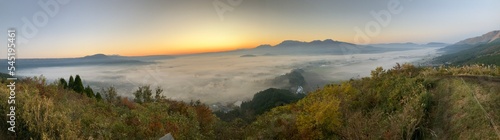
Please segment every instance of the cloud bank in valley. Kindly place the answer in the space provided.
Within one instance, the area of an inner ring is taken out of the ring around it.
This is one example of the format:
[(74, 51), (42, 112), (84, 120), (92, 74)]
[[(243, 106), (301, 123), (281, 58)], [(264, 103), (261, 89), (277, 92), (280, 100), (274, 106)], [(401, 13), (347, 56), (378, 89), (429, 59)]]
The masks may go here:
[(26, 76), (36, 76), (43, 75), (51, 81), (63, 77), (67, 79), (70, 75), (79, 74), (83, 79), (85, 84), (89, 84), (97, 91), (104, 87), (115, 86), (118, 90), (120, 96), (133, 97), (133, 93), (140, 85), (150, 85), (154, 88), (158, 86), (164, 89), (163, 94), (168, 98), (187, 101), (199, 99), (205, 103), (226, 102), (251, 99), (256, 92), (275, 86), (268, 82), (276, 77), (287, 73), (298, 68), (305, 70), (304, 77), (311, 87), (320, 87), (328, 83), (368, 76), (372, 70), (379, 66), (390, 68), (397, 62), (402, 63), (420, 60), (425, 57), (430, 57), (436, 54), (436, 48), (422, 48), (417, 50), (397, 51), (373, 54), (322, 55), (257, 55), (253, 57), (240, 57), (241, 55), (228, 54), (212, 55), (192, 55), (179, 57), (175, 59), (160, 60), (153, 64), (144, 65), (92, 66), (50, 67), (45, 67), (19, 70), (18, 74)]

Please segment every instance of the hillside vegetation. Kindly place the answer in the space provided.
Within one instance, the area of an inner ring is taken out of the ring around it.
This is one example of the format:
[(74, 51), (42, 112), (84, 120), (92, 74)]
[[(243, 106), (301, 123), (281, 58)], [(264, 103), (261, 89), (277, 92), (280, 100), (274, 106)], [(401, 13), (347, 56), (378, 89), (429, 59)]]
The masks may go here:
[[(500, 64), (500, 39), (497, 39), (493, 41), (488, 43), (483, 44), (475, 45), (464, 50), (449, 54), (437, 57), (433, 60), (437, 63), (448, 63), (456, 65), (463, 65), (478, 64), (495, 65), (499, 66)], [(459, 50), (459, 48), (455, 48), (458, 46), (453, 46), (453, 48)]]
[[(419, 68), (409, 64), (397, 65), (390, 69), (378, 68), (372, 71), (371, 77), (350, 80), (337, 84), (332, 84), (307, 94), (304, 98), (291, 96), (286, 90), (272, 89), (263, 91), (254, 98), (261, 98), (255, 102), (248, 102), (247, 106), (254, 108), (259, 112), (254, 120), (247, 121), (242, 118), (235, 118), (228, 121), (224, 121), (215, 116), (210, 109), (199, 101), (188, 103), (172, 100), (161, 96), (161, 88), (152, 89), (148, 86), (142, 86), (132, 93), (137, 98), (131, 99), (116, 96), (116, 90), (112, 87), (100, 91), (102, 100), (89, 95), (79, 86), (78, 91), (64, 86), (63, 82), (47, 83), (44, 78), (38, 77), (22, 79), (16, 83), (16, 133), (0, 130), (0, 135), (8, 139), (157, 139), (170, 132), (175, 139), (377, 139), (500, 139), (497, 128), (500, 121), (500, 81), (500, 67), (475, 65), (457, 67)], [(9, 88), (3, 85), (0, 89), (0, 99), (8, 98)], [(8, 114), (8, 103), (3, 101), (0, 105), (0, 114)], [(287, 96), (289, 100), (279, 100), (270, 95)], [(2, 122), (0, 128), (6, 130), (10, 125)], [(6, 122), (6, 116), (1, 121)], [(264, 96), (268, 92), (272, 94)]]
[[(455, 67), (427, 68), (417, 68), (409, 64), (405, 64), (388, 70), (378, 68), (372, 72), (372, 77), (348, 81), (341, 84), (330, 85), (311, 93), (306, 97), (296, 103), (276, 108), (260, 117), (248, 127), (248, 137), (254, 139), (398, 139), (499, 139), (498, 135), (495, 135), (495, 130), (491, 122), (500, 122), (500, 112), (495, 108), (499, 107), (500, 68), (494, 67), (473, 66)], [(479, 104), (474, 100), (477, 95), (479, 102), (484, 108), (485, 112), (480, 109)], [(491, 120), (485, 116), (490, 116)]]
[(251, 101), (243, 102), (240, 107), (230, 111), (229, 112), (219, 111), (214, 112), (221, 120), (229, 122), (233, 121), (236, 119), (240, 119), (246, 124), (247, 124), (255, 120), (257, 116), (262, 114), (270, 110), (275, 107), (293, 103), (303, 98), (306, 94), (300, 94), (293, 93), (288, 90), (282, 89), (270, 88), (263, 91), (259, 92), (255, 94)]

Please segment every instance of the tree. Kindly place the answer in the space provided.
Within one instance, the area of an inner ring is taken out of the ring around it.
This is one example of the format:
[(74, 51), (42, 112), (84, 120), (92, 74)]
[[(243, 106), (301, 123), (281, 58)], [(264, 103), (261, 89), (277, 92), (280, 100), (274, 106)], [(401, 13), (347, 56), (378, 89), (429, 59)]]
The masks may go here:
[(295, 124), (298, 130), (298, 134), (304, 137), (315, 139), (328, 139), (327, 136), (340, 126), (341, 122), (341, 118), (340, 105), (341, 101), (337, 98), (336, 94), (341, 94), (343, 90), (351, 92), (350, 85), (346, 84), (339, 86), (328, 86), (318, 91), (314, 92), (310, 94), (304, 99), (297, 102), (297, 107), (301, 109), (297, 111), (297, 118)]
[(66, 89), (68, 88), (68, 84), (64, 78), (60, 78), (59, 82), (59, 86), (61, 86), (65, 89)]
[(98, 91), (96, 94), (96, 99), (99, 101), (103, 100), (102, 99), (102, 97), (100, 93)]
[(143, 103), (143, 94), (142, 96), (143, 91), (142, 87), (138, 87), (138, 91), (137, 89), (134, 93), (135, 99), (134, 97), (134, 102), (138, 103), (140, 103), (138, 104)]
[(144, 102), (151, 102), (153, 101), (152, 96), (152, 90), (151, 90), (149, 85), (147, 86), (143, 86), (144, 90), (143, 92), (143, 96)]
[(381, 77), (383, 73), (385, 73), (384, 69), (381, 67), (377, 67), (376, 69), (371, 71), (371, 74), (372, 78), (376, 78), (374, 79)]
[(71, 75), (69, 79), (68, 88), (73, 89), (74, 81), (74, 79), (72, 75)]
[(76, 75), (75, 80), (73, 84), (73, 90), (77, 92), (77, 93), (81, 93), (81, 95), (84, 91), (84, 87), (81, 79), (79, 75)]
[(92, 98), (96, 97), (95, 96), (93, 91), (92, 88), (91, 89), (89, 85), (87, 85), (87, 86), (84, 90), (87, 96), (87, 97)]
[(116, 101), (117, 97), (117, 93), (116, 89), (112, 86), (110, 87), (109, 87), (104, 91), (103, 92), (105, 95), (106, 93), (106, 100), (110, 103), (112, 103)]
[(161, 95), (162, 91), (163, 93), (163, 89), (161, 89), (161, 87), (158, 86), (155, 91), (156, 91), (155, 94), (156, 92), (155, 97), (155, 101), (158, 102), (160, 100), (165, 98), (166, 97)]
[[(143, 86), (137, 88), (139, 89), (134, 92), (135, 99), (133, 100), (138, 103), (145, 103), (152, 102), (153, 100), (152, 95), (152, 91), (149, 85), (147, 86)], [(157, 92), (159, 92), (163, 90), (161, 90), (157, 90)]]
[(196, 101), (191, 100), (189, 104), (192, 106), (196, 107), (197, 106), (201, 106), (202, 104), (200, 100), (196, 100)]

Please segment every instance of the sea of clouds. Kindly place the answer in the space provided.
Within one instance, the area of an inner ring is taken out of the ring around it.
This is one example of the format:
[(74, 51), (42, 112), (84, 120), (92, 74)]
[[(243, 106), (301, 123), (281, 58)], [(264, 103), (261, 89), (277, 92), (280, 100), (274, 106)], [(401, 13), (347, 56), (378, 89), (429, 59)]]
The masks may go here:
[(200, 99), (204, 103), (229, 102), (251, 99), (255, 93), (274, 86), (269, 81), (276, 77), (287, 73), (298, 68), (305, 70), (304, 76), (307, 82), (315, 87), (321, 87), (325, 84), (369, 76), (371, 71), (378, 66), (385, 68), (392, 68), (396, 63), (415, 62), (422, 62), (437, 55), (437, 48), (421, 48), (416, 50), (397, 51), (373, 54), (320, 55), (285, 55), (242, 57), (233, 54), (207, 55), (195, 55), (181, 56), (171, 59), (157, 60), (156, 63), (144, 65), (109, 65), (87, 66), (49, 67), (43, 67), (18, 70), (18, 74), (24, 76), (38, 76), (42, 75), (51, 81), (61, 78), (68, 80), (69, 76), (79, 74), (84, 81), (84, 85), (89, 84), (96, 91), (111, 86), (118, 88), (119, 95), (132, 98), (134, 92), (138, 86), (149, 85), (154, 88), (159, 86), (164, 90), (163, 94), (168, 98), (187, 101)]

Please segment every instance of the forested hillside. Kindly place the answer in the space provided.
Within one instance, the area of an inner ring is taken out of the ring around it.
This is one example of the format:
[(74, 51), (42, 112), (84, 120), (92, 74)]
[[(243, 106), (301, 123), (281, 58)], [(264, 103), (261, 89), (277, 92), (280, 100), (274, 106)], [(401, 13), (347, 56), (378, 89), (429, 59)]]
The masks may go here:
[(246, 124), (251, 122), (255, 120), (257, 116), (262, 114), (266, 112), (275, 107), (293, 103), (303, 98), (305, 94), (298, 93), (293, 93), (288, 90), (282, 89), (270, 88), (263, 91), (256, 93), (253, 98), (249, 101), (243, 102), (240, 107), (230, 111), (229, 112), (219, 111), (214, 112), (221, 120), (229, 122), (233, 121), (236, 119), (240, 119)]
[[(43, 77), (25, 78), (16, 82), (16, 133), (1, 130), (0, 135), (6, 139), (158, 139), (169, 132), (176, 139), (321, 139), (500, 139), (497, 128), (500, 121), (500, 78), (500, 68), (495, 66), (472, 65), (457, 67), (416, 67), (409, 64), (397, 65), (390, 69), (378, 68), (372, 71), (371, 76), (329, 85), (309, 93), (303, 98), (286, 90), (269, 89), (256, 94), (253, 100), (241, 106), (249, 108), (256, 112), (256, 118), (250, 121), (238, 117), (228, 120), (222, 120), (215, 116), (209, 108), (200, 101), (184, 102), (171, 100), (160, 95), (164, 91), (160, 88), (153, 89), (148, 86), (142, 86), (132, 93), (136, 99), (130, 99), (116, 96), (116, 90), (112, 87), (98, 91), (103, 95), (101, 99), (97, 98), (77, 82), (75, 90), (75, 81), (71, 80), (72, 86), (64, 84), (63, 80), (48, 84)], [(0, 91), (0, 99), (8, 99), (9, 91), (8, 86), (1, 86)], [(0, 114), (8, 114), (8, 103), (4, 102), (0, 104)], [(2, 122), (0, 128), (6, 130), (10, 125)], [(2, 117), (1, 121), (6, 122), (7, 117)], [(3, 80), (4, 85), (10, 84)]]
[(495, 39), (497, 40), (487, 43), (473, 46), (473, 47), (458, 52), (440, 56), (434, 59), (435, 62), (438, 63), (444, 64), (445, 63), (457, 65), (472, 64), (484, 64), (489, 65), (493, 64), (498, 66), (499, 64), (500, 66), (500, 39)]

